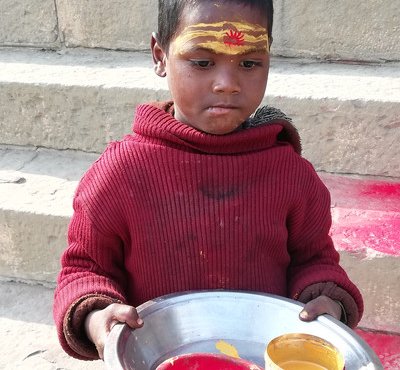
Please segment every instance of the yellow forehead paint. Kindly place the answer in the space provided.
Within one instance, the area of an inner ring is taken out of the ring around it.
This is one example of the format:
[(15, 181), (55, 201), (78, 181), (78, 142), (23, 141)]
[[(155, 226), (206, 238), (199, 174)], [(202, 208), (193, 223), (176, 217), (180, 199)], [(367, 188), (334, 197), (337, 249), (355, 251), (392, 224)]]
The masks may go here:
[(201, 23), (189, 26), (179, 34), (173, 42), (174, 49), (181, 54), (193, 48), (204, 48), (218, 54), (236, 55), (249, 53), (255, 51), (269, 51), (269, 41), (267, 31), (265, 28), (259, 25), (241, 22), (233, 22), (224, 21), (215, 23)]

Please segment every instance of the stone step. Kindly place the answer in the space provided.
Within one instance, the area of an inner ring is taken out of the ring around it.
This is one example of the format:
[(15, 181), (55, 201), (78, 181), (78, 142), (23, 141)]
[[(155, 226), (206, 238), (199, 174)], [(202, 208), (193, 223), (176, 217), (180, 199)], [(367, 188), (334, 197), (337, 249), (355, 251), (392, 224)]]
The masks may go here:
[[(2, 48), (0, 52), (0, 144), (66, 149), (90, 152), (101, 152), (110, 140), (118, 139), (130, 131), (135, 105), (144, 102), (169, 99), (166, 81), (154, 75), (150, 54), (80, 49), (55, 52), (26, 49)], [(292, 117), (302, 137), (305, 157), (320, 171), (366, 175), (400, 177), (400, 125), (400, 63), (389, 63), (385, 65), (363, 65), (318, 63), (307, 60), (272, 58), (271, 69), (264, 103), (276, 106)]]
[[(66, 245), (66, 230), (72, 211), (72, 197), (78, 181), (84, 172), (99, 155), (68, 150), (64, 151), (45, 149), (1, 146), (0, 154), (0, 276), (20, 280), (54, 284), (59, 268), (60, 256)], [(400, 223), (400, 183), (374, 178), (342, 176), (320, 173), (321, 177), (331, 191), (333, 220), (332, 236), (341, 254), (342, 264), (350, 276), (359, 287), (365, 298), (365, 314), (360, 326), (370, 329), (400, 333), (400, 290), (398, 289), (400, 257), (400, 236), (398, 232)]]
[(58, 341), (52, 313), (53, 297), (53, 287), (20, 283), (0, 279), (0, 294), (2, 301), (0, 308), (0, 343), (2, 356), (0, 356), (0, 369), (7, 370), (77, 370), (104, 370), (104, 363), (100, 361), (80, 361), (68, 356), (62, 349)]
[[(2, 301), (0, 308), (0, 342), (2, 350), (7, 356), (0, 356), (0, 368), (5, 370), (26, 369), (57, 370), (57, 369), (72, 370), (78, 369), (85, 370), (101, 370), (105, 368), (102, 361), (85, 362), (74, 359), (65, 354), (59, 345), (56, 335), (56, 330), (52, 318), (53, 288), (31, 285), (2, 280), (0, 284), (0, 294)], [(390, 333), (367, 332), (358, 328), (357, 333), (376, 352), (386, 370), (396, 370), (400, 368), (400, 336)]]
[(93, 154), (30, 148), (24, 147), (14, 148), (1, 146), (0, 151), (0, 275), (27, 280), (46, 282), (54, 282), (59, 269), (60, 256), (66, 244), (66, 229), (72, 213), (72, 197), (79, 180), (84, 172), (98, 156)]
[[(335, 60), (384, 61), (400, 60), (400, 9), (396, 1), (387, 2), (368, 0), (361, 3), (356, 0), (332, 2), (328, 0), (300, 0), (294, 1), (274, 0), (275, 14), (272, 51), (275, 55)], [(122, 0), (111, 2), (68, 0), (3, 0), (0, 4), (0, 46), (19, 46), (26, 45), (50, 48), (75, 47), (100, 48), (126, 50), (144, 50), (149, 49), (150, 34), (157, 29), (157, 1), (138, 0), (134, 1)]]

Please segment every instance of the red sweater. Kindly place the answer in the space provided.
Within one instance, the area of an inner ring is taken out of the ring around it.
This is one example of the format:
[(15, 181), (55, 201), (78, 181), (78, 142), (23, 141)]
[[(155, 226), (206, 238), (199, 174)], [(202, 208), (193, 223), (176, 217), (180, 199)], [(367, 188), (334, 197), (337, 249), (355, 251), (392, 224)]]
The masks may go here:
[(95, 308), (101, 308), (116, 300), (136, 306), (161, 295), (179, 291), (209, 289), (250, 290), (295, 298), (309, 285), (320, 282), (332, 282), (352, 296), (358, 307), (351, 315), (357, 323), (363, 311), (361, 295), (339, 265), (339, 257), (328, 234), (331, 224), (329, 193), (310, 164), (299, 155), (300, 147), (296, 132), (289, 122), (275, 116), (267, 122), (223, 136), (206, 134), (176, 121), (169, 112), (153, 105), (141, 105), (137, 110), (132, 134), (119, 142), (112, 142), (81, 180), (74, 199), (74, 213), (69, 228), (68, 240), (69, 246), (62, 258), (62, 266), (55, 295), (54, 315), (61, 343), (67, 352), (78, 358), (94, 358), (96, 353), (86, 341), (81, 327), (85, 314)]

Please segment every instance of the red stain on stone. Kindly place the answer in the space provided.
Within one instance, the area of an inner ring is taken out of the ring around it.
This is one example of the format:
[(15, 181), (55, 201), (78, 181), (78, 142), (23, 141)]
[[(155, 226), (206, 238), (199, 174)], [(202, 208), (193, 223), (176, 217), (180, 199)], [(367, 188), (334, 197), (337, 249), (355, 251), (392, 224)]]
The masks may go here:
[(331, 194), (333, 205), (341, 207), (361, 209), (372, 210), (391, 211), (400, 212), (400, 182), (384, 181), (375, 181), (367, 179), (361, 179), (345, 176), (326, 174), (320, 174), (321, 178), (328, 188)]
[(400, 256), (400, 183), (389, 181), (362, 179), (346, 176), (327, 174), (319, 174), (331, 193), (333, 222), (331, 230), (331, 235), (338, 250), (344, 250), (350, 253), (360, 253), (372, 257), (374, 252), (394, 256)]
[(379, 212), (367, 212), (369, 211), (358, 212), (342, 210), (333, 210), (334, 218), (334, 222), (331, 229), (331, 234), (336, 246), (340, 250), (345, 250), (351, 252), (365, 252), (369, 249), (385, 254), (395, 256), (400, 256), (400, 214), (391, 212), (387, 213)]
[(376, 182), (378, 183), (374, 183), (366, 185), (365, 185), (363, 190), (361, 191), (361, 195), (373, 196), (380, 197), (400, 197), (400, 184), (398, 183), (394, 183)]
[(385, 369), (400, 369), (400, 335), (394, 335), (383, 333), (370, 332), (357, 329), (356, 332), (372, 349), (376, 353)]

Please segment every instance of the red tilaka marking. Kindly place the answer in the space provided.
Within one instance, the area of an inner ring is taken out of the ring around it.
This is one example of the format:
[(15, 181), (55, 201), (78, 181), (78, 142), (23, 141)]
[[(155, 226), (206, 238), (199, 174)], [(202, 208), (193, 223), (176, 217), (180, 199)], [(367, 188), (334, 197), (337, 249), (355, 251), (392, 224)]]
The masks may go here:
[(244, 44), (244, 34), (242, 33), (243, 32), (230, 30), (226, 32), (226, 36), (224, 38), (224, 43), (230, 46), (239, 46)]

